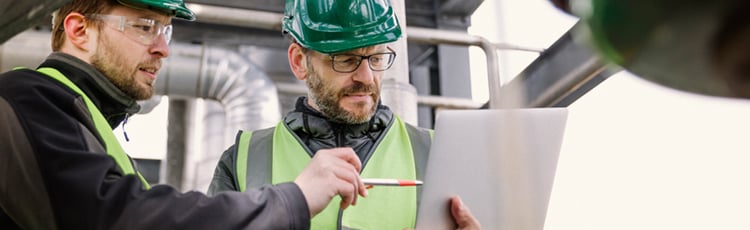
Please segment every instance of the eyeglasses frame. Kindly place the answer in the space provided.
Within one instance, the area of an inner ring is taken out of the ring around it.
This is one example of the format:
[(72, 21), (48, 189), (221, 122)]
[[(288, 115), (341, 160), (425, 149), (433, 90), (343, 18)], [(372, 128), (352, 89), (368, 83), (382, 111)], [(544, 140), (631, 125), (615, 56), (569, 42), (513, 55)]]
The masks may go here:
[[(331, 68), (335, 71), (341, 73), (351, 73), (356, 71), (360, 66), (363, 60), (366, 59), (368, 60), (368, 68), (373, 71), (379, 71), (377, 72), (384, 71), (390, 69), (395, 61), (396, 56), (396, 52), (390, 47), (385, 47), (391, 52), (384, 52), (367, 55), (343, 54), (344, 53), (334, 54), (327, 54), (330, 58), (331, 64)], [(348, 71), (341, 71), (337, 69), (334, 61), (336, 56), (343, 55), (354, 57), (360, 57), (356, 65), (352, 70)], [(385, 54), (389, 54), (391, 55), (388, 61), (388, 65), (383, 69), (374, 69), (371, 62), (370, 58), (377, 55), (382, 55)]]
[[(155, 19), (143, 18), (136, 18), (122, 15), (102, 14), (90, 14), (85, 17), (95, 20), (99, 20), (108, 26), (121, 32), (131, 39), (144, 45), (153, 45), (161, 36), (165, 40), (166, 44), (170, 43), (172, 35), (173, 27), (171, 24), (165, 26)], [(145, 37), (147, 34), (135, 34), (132, 32), (126, 32), (127, 26), (134, 30), (139, 30), (138, 26), (149, 26), (157, 28), (156, 34), (150, 33), (148, 35), (153, 37)], [(118, 24), (116, 25), (109, 23), (116, 20)], [(138, 24), (138, 22), (142, 22), (144, 24)]]

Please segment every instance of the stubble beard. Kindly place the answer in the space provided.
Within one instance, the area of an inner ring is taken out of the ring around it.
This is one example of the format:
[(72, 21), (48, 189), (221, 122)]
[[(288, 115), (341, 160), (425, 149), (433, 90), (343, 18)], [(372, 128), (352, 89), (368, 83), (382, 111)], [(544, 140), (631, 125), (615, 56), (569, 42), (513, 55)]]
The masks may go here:
[[(310, 91), (310, 96), (312, 100), (317, 106), (321, 113), (330, 119), (336, 122), (348, 124), (360, 124), (368, 122), (374, 114), (377, 108), (379, 97), (379, 89), (374, 85), (366, 85), (360, 82), (356, 82), (352, 85), (343, 89), (337, 90), (324, 83), (308, 60), (308, 75), (306, 83)], [(339, 102), (345, 94), (355, 93), (356, 92), (366, 92), (371, 93), (374, 102), (369, 110), (361, 114), (357, 114), (347, 111), (340, 106)]]
[(100, 33), (99, 42), (100, 45), (95, 53), (91, 58), (92, 66), (106, 76), (114, 85), (128, 96), (136, 100), (145, 100), (151, 98), (154, 93), (153, 85), (149, 85), (146, 87), (141, 87), (136, 80), (137, 67), (132, 67), (132, 71), (128, 73), (128, 67), (127, 62), (122, 55), (118, 55), (114, 52), (115, 48), (109, 43), (113, 43), (105, 38), (105, 33)]

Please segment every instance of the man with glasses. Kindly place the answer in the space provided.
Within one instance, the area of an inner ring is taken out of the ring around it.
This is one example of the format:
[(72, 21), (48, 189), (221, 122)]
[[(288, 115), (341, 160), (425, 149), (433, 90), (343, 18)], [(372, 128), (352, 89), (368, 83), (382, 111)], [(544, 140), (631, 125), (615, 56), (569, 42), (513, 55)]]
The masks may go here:
[[(274, 127), (253, 131), (240, 131), (234, 145), (224, 152), (216, 169), (209, 190), (209, 195), (222, 195), (221, 191), (245, 191), (267, 183), (275, 184), (293, 180), (319, 150), (346, 147), (354, 150), (363, 166), (361, 177), (412, 180), (422, 179), (431, 141), (431, 131), (405, 123), (386, 106), (380, 103), (381, 81), (386, 70), (390, 68), (397, 54), (388, 45), (400, 38), (401, 30), (389, 2), (380, 0), (336, 1), (302, 0), (286, 0), (283, 30), (292, 41), (288, 48), (288, 60), (292, 71), (297, 78), (306, 82), (309, 95), (298, 98), (294, 110), (289, 113)], [(335, 202), (331, 202), (325, 210), (312, 219), (312, 229), (402, 229), (415, 227), (419, 188), (375, 186), (369, 190), (368, 198), (359, 200), (357, 206), (344, 210)], [(451, 201), (453, 215), (460, 228), (478, 228), (478, 223), (456, 196)]]
[(172, 32), (171, 17), (193, 20), (194, 15), (181, 0), (71, 0), (57, 11), (53, 18), (52, 45), (53, 51), (37, 69), (18, 69), (0, 74), (0, 229), (309, 229), (310, 218), (322, 210), (334, 196), (340, 195), (342, 208), (355, 203), (358, 195), (368, 195), (358, 175), (361, 165), (352, 149), (329, 149), (319, 151), (299, 176), (289, 182), (242, 192), (225, 193), (212, 197), (196, 192), (180, 193), (174, 188), (164, 185), (150, 186), (137, 171), (113, 135), (112, 128), (140, 109), (135, 100), (150, 98), (154, 92), (153, 85), (164, 58), (169, 55), (168, 43)]

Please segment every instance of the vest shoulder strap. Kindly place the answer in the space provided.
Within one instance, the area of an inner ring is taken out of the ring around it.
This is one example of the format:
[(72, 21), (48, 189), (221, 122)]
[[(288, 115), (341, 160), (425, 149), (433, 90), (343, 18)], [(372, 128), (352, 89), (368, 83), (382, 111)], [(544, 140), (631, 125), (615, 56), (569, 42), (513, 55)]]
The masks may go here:
[(432, 130), (425, 129), (413, 126), (405, 122), (405, 126), (410, 139), (410, 141), (413, 151), (415, 163), (416, 175), (417, 180), (423, 180), (425, 175), (426, 165), (429, 158), (429, 153), (432, 140)]
[[(420, 180), (424, 180), (427, 163), (429, 159), (429, 153), (433, 135), (433, 130), (426, 129), (413, 126), (407, 123), (405, 123), (406, 130), (409, 136), (412, 149), (414, 155), (416, 179)], [(417, 207), (419, 207), (421, 200), (422, 186), (417, 186)]]
[[(246, 191), (247, 188), (258, 188), (266, 184), (271, 184), (271, 167), (272, 161), (271, 154), (274, 127), (255, 131), (244, 131), (238, 136), (237, 161), (237, 182), (241, 191)], [(246, 132), (248, 136), (245, 140), (241, 136)]]
[(36, 70), (58, 81), (78, 94), (83, 99), (92, 118), (97, 132), (104, 141), (104, 146), (108, 154), (115, 162), (125, 175), (134, 175), (141, 180), (142, 184), (145, 189), (149, 189), (150, 185), (141, 174), (137, 171), (130, 158), (124, 151), (115, 137), (109, 124), (99, 110), (84, 92), (76, 85), (60, 72), (56, 69), (47, 67), (43, 67)]

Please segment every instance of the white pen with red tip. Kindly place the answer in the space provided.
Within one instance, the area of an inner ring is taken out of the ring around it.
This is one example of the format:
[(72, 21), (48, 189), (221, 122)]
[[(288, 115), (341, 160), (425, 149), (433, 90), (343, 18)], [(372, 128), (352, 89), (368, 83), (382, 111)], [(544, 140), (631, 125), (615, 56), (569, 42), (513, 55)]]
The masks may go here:
[(423, 182), (419, 180), (406, 180), (394, 179), (372, 178), (363, 178), (362, 180), (365, 185), (371, 186), (375, 185), (382, 186), (419, 186), (423, 184)]

